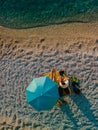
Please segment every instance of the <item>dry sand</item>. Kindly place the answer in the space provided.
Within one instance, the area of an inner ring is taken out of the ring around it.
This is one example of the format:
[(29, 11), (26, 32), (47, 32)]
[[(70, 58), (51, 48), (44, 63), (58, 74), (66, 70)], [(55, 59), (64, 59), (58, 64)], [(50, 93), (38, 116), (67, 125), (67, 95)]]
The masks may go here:
[[(97, 130), (98, 128), (98, 23), (80, 24), (82, 23), (76, 23), (70, 24), (59, 25), (30, 29), (19, 30), (11, 29), (0, 27), (0, 130), (61, 130)], [(67, 69), (68, 76), (73, 75), (78, 76), (81, 82), (81, 86), (80, 88), (82, 93), (79, 95), (74, 94), (67, 97), (65, 97), (68, 103), (61, 107), (54, 106), (54, 107), (51, 111), (38, 112), (29, 106), (26, 101), (25, 90), (28, 84), (29, 84), (33, 77), (37, 77), (38, 73), (42, 74), (46, 72), (50, 71), (54, 65), (58, 70), (62, 68)]]

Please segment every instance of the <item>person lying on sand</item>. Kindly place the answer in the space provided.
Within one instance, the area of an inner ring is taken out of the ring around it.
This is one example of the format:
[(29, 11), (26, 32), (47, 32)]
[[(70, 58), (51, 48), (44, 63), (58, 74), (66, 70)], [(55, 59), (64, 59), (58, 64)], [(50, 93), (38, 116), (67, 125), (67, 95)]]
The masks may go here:
[(59, 82), (59, 89), (58, 87), (59, 91), (60, 99), (59, 99), (57, 104), (59, 105), (66, 104), (67, 103), (65, 99), (63, 98), (66, 96), (73, 93), (74, 92), (76, 94), (80, 94), (80, 89), (78, 88), (79, 86), (79, 81), (77, 77), (71, 77), (71, 78), (66, 75), (66, 71), (61, 70), (60, 72), (59, 70), (59, 72), (61, 76), (59, 79), (58, 84)]
[(50, 72), (44, 75), (48, 76), (54, 81), (58, 84), (58, 89), (60, 98), (59, 99), (57, 104), (61, 105), (66, 103), (66, 100), (65, 102), (64, 97), (68, 95), (73, 93), (74, 92), (77, 94), (79, 94), (79, 89), (77, 88), (78, 84), (76, 79), (74, 77), (72, 78), (73, 77), (68, 77), (65, 70), (56, 71), (55, 67), (53, 68), (52, 68), (51, 72)]
[(60, 97), (57, 103), (57, 105), (67, 104), (65, 103), (67, 103), (65, 99), (64, 98), (66, 95), (71, 94), (72, 94), (72, 92), (69, 86), (69, 80), (70, 78), (66, 75), (66, 71), (61, 70), (59, 71), (60, 77), (58, 79), (58, 84), (59, 88), (58, 86), (59, 94)]

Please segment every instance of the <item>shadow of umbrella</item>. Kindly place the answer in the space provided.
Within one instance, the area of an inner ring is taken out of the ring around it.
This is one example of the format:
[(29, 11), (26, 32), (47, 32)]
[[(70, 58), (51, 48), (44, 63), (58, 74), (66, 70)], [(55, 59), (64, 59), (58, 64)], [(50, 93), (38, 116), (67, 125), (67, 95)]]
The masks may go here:
[(91, 123), (92, 121), (94, 125), (98, 127), (98, 123), (96, 119), (95, 118), (94, 113), (93, 115), (94, 110), (89, 109), (91, 108), (91, 105), (87, 98), (81, 93), (82, 94), (77, 95), (73, 96), (75, 95), (71, 95), (70, 97), (77, 106), (82, 112)]
[(64, 114), (68, 116), (68, 117), (74, 125), (74, 129), (77, 129), (78, 125), (77, 126), (77, 121), (74, 117), (74, 114), (72, 113), (70, 108), (68, 104), (64, 105), (63, 105), (60, 107)]

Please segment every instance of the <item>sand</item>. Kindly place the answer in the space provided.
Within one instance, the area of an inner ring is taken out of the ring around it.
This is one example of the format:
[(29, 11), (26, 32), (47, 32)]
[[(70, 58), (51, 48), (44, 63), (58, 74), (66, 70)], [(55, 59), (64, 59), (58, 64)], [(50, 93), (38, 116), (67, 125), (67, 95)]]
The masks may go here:
[[(96, 23), (80, 24), (82, 23), (75, 23), (73, 24), (68, 24), (43, 27), (30, 29), (19, 30), (11, 29), (0, 27), (0, 130), (66, 130), (64, 129), (71, 130), (97, 130), (98, 128), (98, 24)], [(72, 94), (64, 98), (67, 100), (67, 104), (62, 106), (63, 107), (54, 106), (52, 110), (48, 111), (37, 112), (37, 111), (27, 104), (26, 99), (25, 90), (34, 77), (35, 77), (39, 74), (49, 72), (54, 65), (58, 70), (62, 68), (67, 70), (67, 74), (70, 76), (74, 75), (79, 77), (81, 84), (80, 88), (82, 93), (79, 95)]]

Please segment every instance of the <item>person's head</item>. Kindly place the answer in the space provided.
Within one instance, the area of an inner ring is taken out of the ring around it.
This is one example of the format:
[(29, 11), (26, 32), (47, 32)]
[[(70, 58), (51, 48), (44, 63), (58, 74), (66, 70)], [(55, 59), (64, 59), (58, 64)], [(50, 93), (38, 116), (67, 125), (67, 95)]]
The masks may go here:
[(59, 71), (60, 76), (64, 76), (64, 71), (62, 70)]
[(67, 88), (69, 85), (69, 80), (65, 80), (67, 81), (62, 81), (60, 82), (60, 86), (63, 88)]

